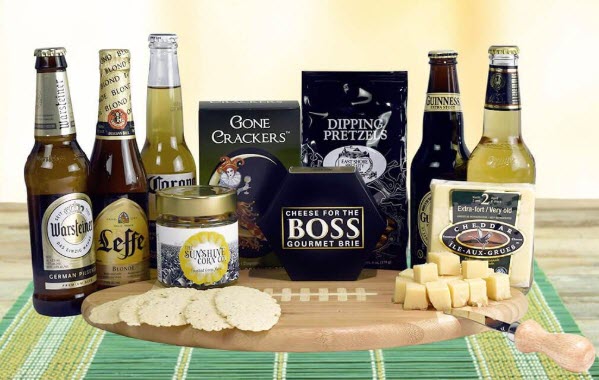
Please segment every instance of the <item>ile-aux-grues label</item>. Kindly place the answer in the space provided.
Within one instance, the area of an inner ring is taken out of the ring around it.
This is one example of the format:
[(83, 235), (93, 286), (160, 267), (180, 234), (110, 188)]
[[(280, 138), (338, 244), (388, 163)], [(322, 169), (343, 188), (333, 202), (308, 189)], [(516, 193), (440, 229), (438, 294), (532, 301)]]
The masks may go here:
[(107, 50), (101, 52), (100, 61), (100, 86), (98, 116), (98, 120), (96, 130), (96, 139), (112, 140), (135, 139), (135, 133), (131, 101), (130, 86), (130, 58), (128, 50)]
[(427, 93), (426, 98), (424, 112), (462, 112), (460, 93)]
[(149, 253), (149, 240), (148, 223), (144, 209), (137, 203), (130, 199), (120, 198), (107, 205), (96, 217), (95, 221), (94, 236), (98, 276), (98, 286), (116, 286), (132, 282), (142, 281), (148, 279)]
[(35, 120), (35, 136), (59, 136), (73, 134), (75, 133), (75, 126), (69, 90), (67, 75), (65, 71), (56, 71), (58, 72), (40, 73), (37, 74), (37, 84)]
[(88, 285), (96, 282), (95, 254), (92, 248), (93, 244), (93, 222), (91, 202), (88, 196), (82, 193), (73, 193), (56, 198), (52, 196), (40, 199), (40, 203), (51, 202), (45, 209), (43, 216), (42, 227), (43, 257), (45, 280), (45, 289), (52, 290), (69, 289)]
[(504, 111), (519, 110), (521, 109), (519, 89), (519, 84), (518, 71), (517, 67), (495, 66), (490, 66), (489, 71), (485, 101), (485, 109)]
[(358, 249), (364, 248), (364, 207), (345, 207), (281, 207), (282, 249), (345, 249), (349, 248)]

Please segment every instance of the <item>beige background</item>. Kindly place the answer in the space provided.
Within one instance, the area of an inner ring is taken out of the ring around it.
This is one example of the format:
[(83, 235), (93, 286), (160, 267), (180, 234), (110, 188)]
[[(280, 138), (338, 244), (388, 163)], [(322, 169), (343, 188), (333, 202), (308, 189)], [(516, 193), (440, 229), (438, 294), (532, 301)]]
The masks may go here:
[(523, 135), (537, 161), (538, 196), (545, 198), (598, 198), (599, 127), (598, 76), (599, 1), (357, 1), (337, 0), (285, 1), (281, 0), (143, 1), (100, 2), (78, 1), (43, 2), (26, 0), (0, 2), (2, 54), (0, 61), (3, 89), (0, 93), (0, 175), (0, 201), (26, 201), (22, 172), (24, 163), (33, 143), (33, 130), (35, 78), (33, 51), (37, 46), (66, 46), (68, 69), (79, 142), (90, 156), (94, 138), (99, 80), (97, 51), (101, 48), (129, 48), (132, 53), (133, 108), (140, 147), (145, 137), (145, 90), (148, 66), (147, 34), (154, 32), (174, 32), (180, 35), (179, 53), (184, 102), (186, 139), (197, 160), (197, 100), (300, 99), (300, 70), (409, 70), (409, 156), (413, 156), (420, 142), (423, 104), (428, 76), (427, 51), (434, 49), (455, 49), (460, 53), (458, 70), (463, 100), (467, 144), (473, 150), (481, 134), (488, 46), (492, 44), (518, 44), (521, 49), (520, 69), (523, 106)]

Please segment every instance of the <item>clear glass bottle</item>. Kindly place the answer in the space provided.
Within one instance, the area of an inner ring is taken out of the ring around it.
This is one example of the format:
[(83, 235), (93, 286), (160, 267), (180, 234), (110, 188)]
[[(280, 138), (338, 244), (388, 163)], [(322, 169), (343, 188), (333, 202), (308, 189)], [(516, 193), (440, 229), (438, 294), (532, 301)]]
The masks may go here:
[(162, 189), (175, 186), (188, 186), (196, 184), (196, 166), (192, 155), (185, 142), (184, 134), (181, 90), (177, 54), (177, 36), (173, 34), (151, 34), (149, 38), (150, 60), (147, 94), (147, 131), (145, 143), (141, 155), (147, 175), (149, 198), (150, 256), (150, 268), (156, 268), (156, 192)]
[(534, 158), (522, 139), (521, 130), (521, 107), (520, 100), (518, 66), (519, 50), (517, 46), (491, 46), (489, 50), (490, 60), (489, 72), (485, 102), (483, 135), (473, 152), (468, 163), (467, 181), (502, 183), (535, 183), (536, 170)]

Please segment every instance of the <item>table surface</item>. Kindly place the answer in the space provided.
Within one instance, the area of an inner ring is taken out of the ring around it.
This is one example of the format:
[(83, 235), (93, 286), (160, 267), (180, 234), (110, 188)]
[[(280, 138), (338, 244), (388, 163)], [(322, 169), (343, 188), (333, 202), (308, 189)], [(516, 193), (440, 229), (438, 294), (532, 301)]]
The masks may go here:
[[(538, 200), (536, 209), (535, 244), (535, 256), (539, 264), (556, 288), (558, 293), (584, 334), (591, 339), (599, 353), (599, 293), (597, 289), (599, 282), (599, 200)], [(4, 315), (30, 282), (32, 277), (30, 258), (29, 233), (26, 204), (0, 203), (0, 280), (0, 318)]]

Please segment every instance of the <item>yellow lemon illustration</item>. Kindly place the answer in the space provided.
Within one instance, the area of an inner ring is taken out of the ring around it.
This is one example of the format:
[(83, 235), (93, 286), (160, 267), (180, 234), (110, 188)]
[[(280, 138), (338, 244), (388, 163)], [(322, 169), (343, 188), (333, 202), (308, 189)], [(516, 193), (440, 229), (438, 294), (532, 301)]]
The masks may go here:
[(195, 234), (188, 238), (180, 249), (179, 254), (180, 264), (184, 274), (188, 279), (199, 285), (216, 283), (226, 274), (230, 260), (230, 251), (226, 240), (224, 236), (214, 231), (203, 231)]

